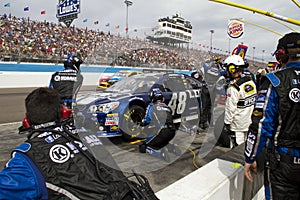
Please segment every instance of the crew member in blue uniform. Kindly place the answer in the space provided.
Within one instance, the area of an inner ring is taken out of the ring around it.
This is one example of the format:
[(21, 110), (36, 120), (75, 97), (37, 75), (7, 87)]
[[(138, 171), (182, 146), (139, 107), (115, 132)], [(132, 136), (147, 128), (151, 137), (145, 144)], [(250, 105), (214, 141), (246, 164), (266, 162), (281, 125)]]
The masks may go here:
[(279, 39), (275, 55), (278, 62), (282, 65), (282, 69), (264, 75), (261, 80), (252, 117), (252, 123), (249, 128), (246, 141), (245, 150), (245, 160), (244, 173), (248, 180), (253, 181), (251, 170), (256, 171), (257, 167), (256, 159), (266, 146), (266, 152), (265, 185), (265, 191), (266, 199), (271, 199), (275, 200), (282, 199), (300, 199), (300, 106), (300, 33), (293, 32), (287, 34)]
[(174, 138), (176, 131), (175, 126), (173, 122), (172, 112), (171, 108), (167, 106), (164, 102), (164, 97), (161, 91), (157, 88), (152, 90), (150, 94), (151, 102), (147, 108), (145, 117), (142, 123), (142, 126), (152, 125), (156, 127), (155, 130), (155, 134), (151, 134), (151, 135), (147, 137), (146, 141), (140, 145), (140, 152), (145, 153), (147, 152), (151, 154), (156, 153), (162, 157), (167, 156), (161, 149), (169, 144), (170, 141)]

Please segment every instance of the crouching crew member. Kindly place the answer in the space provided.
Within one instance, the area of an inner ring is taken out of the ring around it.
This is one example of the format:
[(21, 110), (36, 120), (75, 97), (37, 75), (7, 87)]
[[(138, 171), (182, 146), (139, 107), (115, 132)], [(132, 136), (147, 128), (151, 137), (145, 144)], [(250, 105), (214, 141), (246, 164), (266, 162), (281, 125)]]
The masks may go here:
[(142, 123), (142, 126), (151, 125), (156, 126), (155, 133), (147, 137), (144, 143), (140, 145), (140, 152), (154, 154), (162, 157), (168, 161), (168, 156), (165, 150), (161, 148), (168, 146), (168, 148), (175, 151), (175, 146), (168, 143), (174, 138), (176, 131), (175, 126), (173, 122), (172, 112), (171, 108), (167, 106), (164, 102), (164, 97), (162, 93), (159, 89), (153, 89), (150, 94), (151, 103), (149, 104), (147, 108), (145, 117)]

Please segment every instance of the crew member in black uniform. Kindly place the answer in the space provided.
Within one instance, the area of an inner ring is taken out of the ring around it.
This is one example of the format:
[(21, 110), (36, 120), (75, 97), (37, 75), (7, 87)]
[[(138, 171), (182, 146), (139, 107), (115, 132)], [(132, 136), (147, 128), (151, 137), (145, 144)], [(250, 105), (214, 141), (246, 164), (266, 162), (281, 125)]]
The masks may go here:
[(142, 126), (150, 125), (156, 128), (154, 130), (155, 134), (151, 134), (146, 138), (145, 142), (140, 145), (140, 152), (144, 153), (148, 153), (161, 156), (167, 161), (169, 161), (169, 158), (164, 148), (162, 151), (162, 148), (167, 146), (167, 149), (174, 153), (179, 154), (179, 149), (173, 144), (168, 144), (174, 137), (176, 132), (176, 128), (173, 122), (172, 112), (171, 108), (167, 106), (164, 102), (164, 97), (161, 91), (157, 88), (152, 90), (150, 94), (149, 94), (151, 101), (147, 108), (144, 120), (143, 119)]
[(191, 77), (192, 77), (202, 83), (201, 90), (201, 96), (199, 104), (200, 104), (200, 111), (201, 115), (200, 118), (199, 127), (202, 129), (204, 129), (208, 128), (209, 125), (211, 120), (212, 112), (212, 104), (208, 87), (201, 72), (197, 70), (191, 73)]
[(54, 89), (58, 91), (60, 95), (63, 104), (65, 104), (68, 108), (72, 108), (72, 104), (75, 103), (76, 97), (82, 85), (83, 79), (83, 77), (80, 70), (80, 65), (84, 62), (76, 55), (70, 54), (67, 59), (64, 63), (64, 70), (57, 72), (56, 72), (52, 75), (49, 87)]
[(275, 55), (277, 60), (282, 65), (282, 69), (269, 73), (263, 76), (252, 116), (252, 123), (249, 128), (245, 148), (245, 163), (244, 172), (248, 180), (253, 181), (251, 170), (257, 171), (257, 164), (255, 160), (265, 147), (267, 151), (266, 155), (265, 182), (265, 189), (266, 199), (271, 199), (275, 200), (282, 199), (300, 199), (300, 33), (292, 32), (279, 39)]
[[(27, 140), (22, 144), (13, 150), (12, 157), (0, 173), (0, 199), (68, 199), (127, 200), (140, 199), (157, 200), (145, 177), (136, 174), (144, 183), (130, 181), (120, 170), (109, 153), (102, 144), (96, 135), (92, 134), (84, 135), (81, 140), (78, 135), (83, 133), (69, 130), (64, 122), (62, 118), (65, 114), (65, 106), (61, 104), (58, 92), (54, 89), (46, 88), (37, 88), (28, 95), (25, 101), (27, 124), (30, 128)], [(90, 148), (93, 148), (93, 156), (91, 153)], [(97, 152), (97, 158), (93, 157)]]

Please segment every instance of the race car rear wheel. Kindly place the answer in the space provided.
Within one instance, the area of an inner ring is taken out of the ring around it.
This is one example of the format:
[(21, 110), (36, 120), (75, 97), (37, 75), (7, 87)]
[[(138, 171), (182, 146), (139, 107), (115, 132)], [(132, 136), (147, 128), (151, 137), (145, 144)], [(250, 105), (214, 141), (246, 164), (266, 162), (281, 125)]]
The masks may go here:
[(137, 139), (141, 133), (142, 132), (142, 128), (140, 125), (145, 115), (145, 110), (143, 107), (136, 105), (132, 105), (134, 106), (130, 106), (128, 110), (124, 113), (121, 128), (123, 134), (123, 138), (127, 140)]

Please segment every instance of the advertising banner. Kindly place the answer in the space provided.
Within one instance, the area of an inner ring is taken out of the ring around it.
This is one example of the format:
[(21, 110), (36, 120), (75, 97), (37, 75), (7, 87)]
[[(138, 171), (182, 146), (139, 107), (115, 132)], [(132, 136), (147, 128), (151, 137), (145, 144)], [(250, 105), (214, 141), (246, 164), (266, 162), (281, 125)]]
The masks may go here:
[(236, 20), (230, 20), (227, 27), (227, 33), (230, 38), (235, 39), (242, 37), (242, 36), (244, 32), (244, 23)]
[(80, 13), (80, 0), (59, 0), (59, 2), (57, 6), (57, 13), (56, 17), (58, 18), (59, 22), (64, 22), (68, 27), (71, 25), (72, 21), (78, 17), (78, 13)]

